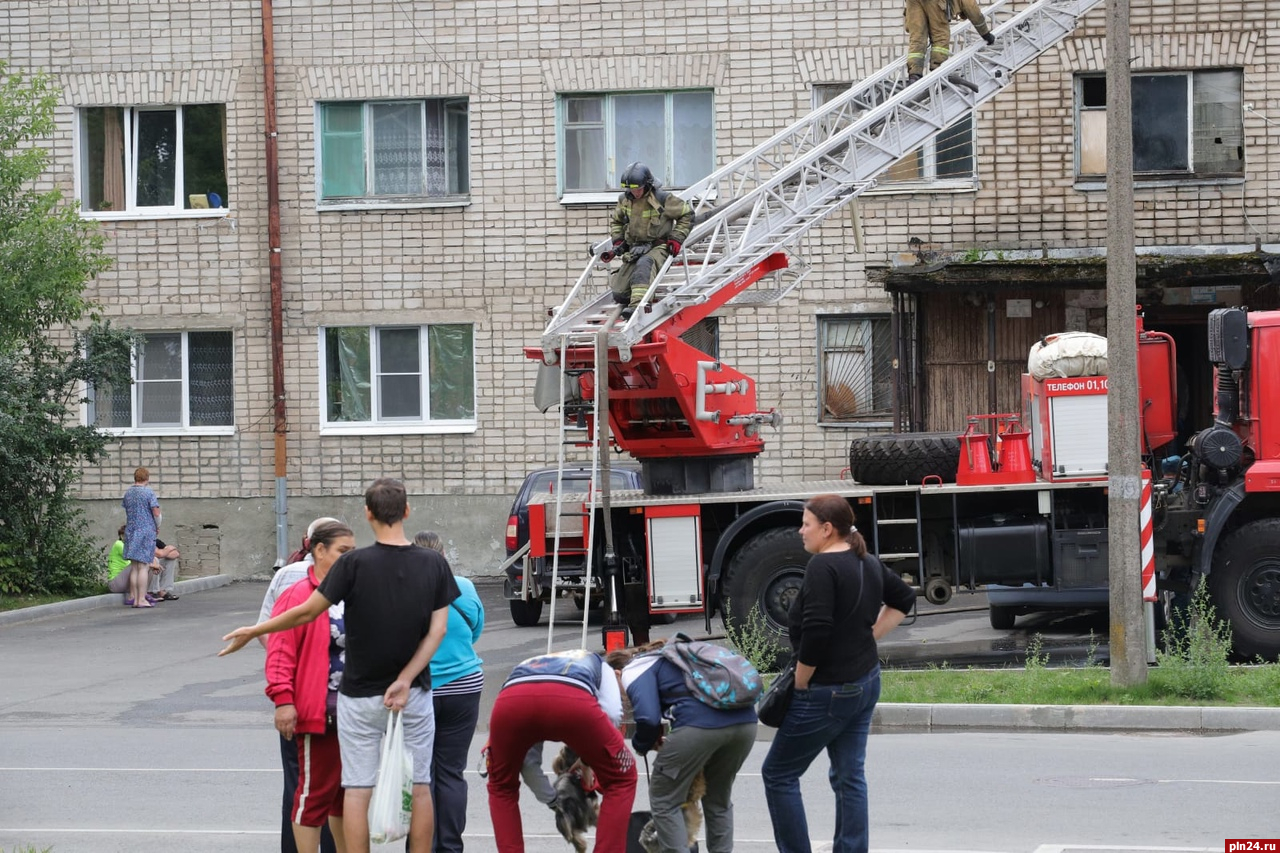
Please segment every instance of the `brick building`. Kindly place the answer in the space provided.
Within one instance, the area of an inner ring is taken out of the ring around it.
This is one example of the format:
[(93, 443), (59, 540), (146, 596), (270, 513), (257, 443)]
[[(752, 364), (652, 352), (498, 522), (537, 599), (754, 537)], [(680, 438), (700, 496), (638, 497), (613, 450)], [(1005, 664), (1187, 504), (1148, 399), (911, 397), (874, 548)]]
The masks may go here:
[[(108, 542), (131, 469), (150, 466), (172, 539), (191, 554), (188, 573), (263, 571), (276, 560), (277, 461), (283, 466), (291, 544), (319, 513), (351, 519), (364, 541), (360, 494), (375, 475), (402, 476), (415, 509), (409, 527), (439, 529), (460, 572), (490, 574), (499, 561), (508, 501), (526, 470), (556, 457), (556, 421), (530, 403), (534, 367), (522, 355), (584, 264), (586, 244), (603, 236), (619, 169), (641, 158), (673, 189), (740, 154), (905, 49), (900, 4), (704, 2), (578, 2), (395, 0), (275, 0), (272, 30), (277, 121), (284, 406), (288, 433), (277, 458), (273, 377), (263, 4), (260, 0), (113, 1), (15, 0), (0, 7), (0, 44), (12, 70), (50, 72), (62, 88), (50, 178), (105, 232), (116, 265), (91, 285), (107, 317), (146, 333), (133, 389), (95, 389), (83, 416), (119, 432), (119, 446), (80, 486), (96, 531)], [(995, 101), (895, 167), (877, 190), (818, 228), (805, 284), (776, 306), (724, 311), (715, 328), (720, 357), (758, 380), (759, 404), (781, 410), (787, 423), (757, 462), (756, 482), (837, 477), (853, 430), (959, 427), (966, 412), (1009, 408), (1028, 345), (1043, 333), (1100, 322), (1105, 241), (1103, 15), (1099, 6), (1069, 40), (1024, 70)], [(1133, 3), (1137, 240), (1148, 254), (1139, 283), (1154, 326), (1172, 330), (1187, 353), (1189, 385), (1203, 380), (1203, 314), (1217, 304), (1276, 302), (1267, 251), (1277, 242), (1275, 151), (1280, 154), (1271, 22), (1280, 2), (1218, 2), (1194, 5)], [(897, 412), (890, 365), (903, 354)]]

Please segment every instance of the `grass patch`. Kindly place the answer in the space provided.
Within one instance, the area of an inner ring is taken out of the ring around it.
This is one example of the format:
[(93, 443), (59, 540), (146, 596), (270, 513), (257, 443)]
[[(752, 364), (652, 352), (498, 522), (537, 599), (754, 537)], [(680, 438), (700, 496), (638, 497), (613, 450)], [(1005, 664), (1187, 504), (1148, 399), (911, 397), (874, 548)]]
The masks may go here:
[[(0, 612), (10, 611), (69, 600), (76, 600), (86, 596), (67, 594), (33, 594), (31, 595), (10, 595), (0, 596)], [(100, 591), (94, 591), (93, 595), (106, 593), (105, 587)], [(4, 852), (1, 848), (0, 853)]]
[(1148, 684), (1129, 689), (1111, 686), (1109, 670), (1099, 667), (1068, 669), (1018, 669), (992, 670), (937, 668), (929, 670), (907, 671), (886, 670), (883, 674), (880, 702), (901, 703), (1081, 705), (1092, 704), (1117, 705), (1227, 705), (1280, 707), (1280, 665), (1232, 666), (1223, 681), (1220, 693), (1213, 699), (1192, 698), (1185, 695), (1179, 677), (1157, 667), (1150, 669)]

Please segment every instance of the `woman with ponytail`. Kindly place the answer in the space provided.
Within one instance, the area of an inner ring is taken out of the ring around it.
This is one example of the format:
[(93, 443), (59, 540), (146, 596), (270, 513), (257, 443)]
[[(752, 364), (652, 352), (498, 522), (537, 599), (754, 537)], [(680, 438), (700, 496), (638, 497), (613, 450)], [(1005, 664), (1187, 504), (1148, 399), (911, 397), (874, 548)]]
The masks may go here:
[(830, 782), (836, 797), (834, 852), (866, 853), (869, 846), (867, 791), (864, 766), (872, 714), (880, 693), (880, 674), (876, 641), (898, 625), (913, 607), (916, 593), (868, 551), (866, 543), (854, 526), (854, 516), (847, 499), (834, 495), (819, 495), (806, 502), (800, 532), (805, 549), (811, 554), (802, 585), (789, 611), (789, 635), (796, 657), (794, 697), (763, 764), (762, 775), (777, 847), (783, 853), (809, 853), (810, 835), (798, 782), (818, 753), (825, 749), (830, 759)]

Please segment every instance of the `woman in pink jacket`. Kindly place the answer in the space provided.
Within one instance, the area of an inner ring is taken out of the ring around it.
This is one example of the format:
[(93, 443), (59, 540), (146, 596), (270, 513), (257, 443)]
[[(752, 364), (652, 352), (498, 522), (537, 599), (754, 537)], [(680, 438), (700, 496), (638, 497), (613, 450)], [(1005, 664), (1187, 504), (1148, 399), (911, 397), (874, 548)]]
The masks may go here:
[[(339, 853), (346, 849), (342, 839), (343, 789), (341, 785), (341, 761), (336, 726), (337, 690), (341, 680), (345, 651), (342, 602), (308, 624), (269, 635), (266, 663), (267, 694), (275, 704), (275, 726), (283, 737), (296, 740), (299, 760), (299, 779), (291, 812), (294, 837), (299, 853), (315, 853), (319, 849), (321, 829), (327, 819)], [(309, 598), (341, 555), (355, 548), (352, 529), (339, 521), (326, 521), (311, 531), (310, 547), (314, 562), (305, 578), (287, 589), (276, 601), (272, 615), (277, 615)]]

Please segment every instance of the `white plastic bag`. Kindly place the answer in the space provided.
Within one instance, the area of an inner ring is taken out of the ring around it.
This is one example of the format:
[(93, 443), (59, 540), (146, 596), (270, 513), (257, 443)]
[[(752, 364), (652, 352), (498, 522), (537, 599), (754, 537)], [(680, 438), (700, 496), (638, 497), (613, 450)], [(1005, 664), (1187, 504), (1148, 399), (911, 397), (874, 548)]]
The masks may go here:
[(369, 807), (368, 820), (371, 843), (382, 844), (403, 838), (409, 834), (411, 815), (413, 779), (413, 760), (405, 745), (401, 712), (389, 712), (387, 730), (383, 740), (379, 768)]

